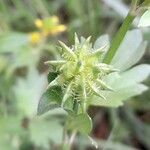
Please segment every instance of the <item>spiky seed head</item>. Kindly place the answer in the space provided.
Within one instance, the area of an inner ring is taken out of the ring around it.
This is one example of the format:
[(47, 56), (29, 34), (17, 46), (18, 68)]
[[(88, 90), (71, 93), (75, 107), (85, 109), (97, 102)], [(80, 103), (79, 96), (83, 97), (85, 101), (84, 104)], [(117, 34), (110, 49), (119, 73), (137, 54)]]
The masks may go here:
[[(69, 96), (71, 96), (79, 101), (83, 101), (82, 100), (86, 101), (88, 97), (92, 96), (93, 94), (105, 99), (105, 95), (101, 95), (101, 89), (104, 90), (112, 90), (111, 88), (102, 81), (103, 77), (117, 70), (115, 69), (111, 66), (106, 64), (100, 63), (100, 59), (96, 59), (101, 57), (105, 49), (106, 49), (107, 45), (104, 46), (99, 49), (95, 49), (93, 48), (91, 43), (90, 42), (91, 36), (86, 39), (82, 37), (80, 41), (76, 33), (75, 36), (75, 45), (71, 49), (62, 42), (59, 42), (62, 48), (62, 60), (54, 61), (50, 61), (46, 63), (49, 64), (56, 66), (60, 73), (59, 76), (59, 80), (61, 77), (62, 82), (57, 82), (62, 88), (64, 93), (63, 104)], [(52, 84), (56, 83), (56, 81), (54, 83), (52, 80)]]

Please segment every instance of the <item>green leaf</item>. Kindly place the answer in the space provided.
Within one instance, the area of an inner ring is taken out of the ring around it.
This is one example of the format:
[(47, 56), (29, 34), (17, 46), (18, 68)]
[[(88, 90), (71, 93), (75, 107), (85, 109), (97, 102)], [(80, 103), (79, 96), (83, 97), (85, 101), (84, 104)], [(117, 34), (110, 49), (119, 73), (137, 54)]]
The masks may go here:
[(86, 135), (90, 133), (92, 129), (92, 122), (90, 117), (86, 114), (78, 114), (80, 115), (75, 115), (69, 116), (68, 123), (68, 128), (74, 130), (76, 130), (82, 133), (82, 134), (86, 134)]
[(17, 106), (20, 112), (20, 116), (21, 114), (26, 116), (31, 117), (35, 116), (37, 112), (38, 101), (40, 100), (40, 97), (43, 91), (43, 87), (44, 87), (46, 81), (46, 77), (45, 74), (40, 75), (37, 70), (34, 69), (36, 68), (32, 68), (28, 73), (26, 79), (19, 78), (16, 83), (14, 87), (14, 90), (17, 103)]
[(134, 96), (139, 95), (146, 91), (147, 89), (147, 87), (142, 84), (138, 84), (141, 82), (145, 80), (150, 74), (150, 65), (144, 64), (140, 65), (139, 65), (127, 71), (120, 74), (117, 73), (111, 74), (105, 79), (105, 83), (114, 88), (112, 89), (115, 90), (111, 92), (107, 91), (101, 91), (101, 95), (102, 93), (106, 98), (106, 100), (101, 99), (101, 98), (94, 97), (90, 100), (89, 98), (90, 103), (96, 105), (115, 107), (122, 105), (124, 100), (127, 100)]
[(102, 92), (105, 96), (107, 100), (99, 99), (101, 98), (94, 97), (90, 100), (90, 104), (92, 105), (101, 106), (113, 107), (117, 107), (123, 104), (123, 101), (127, 100), (132, 97), (135, 96), (139, 95), (146, 91), (148, 88), (148, 87), (142, 84), (133, 84), (135, 85), (130, 85), (130, 86), (119, 89), (114, 92)]
[(49, 147), (50, 145), (50, 141), (56, 143), (54, 144), (59, 144), (61, 143), (62, 135), (62, 131), (63, 131), (62, 127), (56, 119), (55, 121), (52, 117), (50, 120), (41, 119), (37, 118), (33, 120), (30, 124), (29, 129), (31, 137), (31, 141), (37, 146), (42, 147), (47, 149), (51, 148)]
[[(109, 140), (95, 139), (95, 138), (91, 140), (94, 140), (94, 144), (96, 141), (96, 146), (97, 146), (99, 147), (95, 149), (102, 150), (136, 150), (138, 149), (134, 148), (131, 146), (124, 144), (121, 143), (121, 142), (114, 140), (111, 139)], [(84, 146), (82, 147), (89, 146), (94, 146), (93, 143), (92, 143), (90, 138), (83, 137), (79, 137), (77, 140), (77, 142), (81, 143), (80, 145)], [(119, 125), (119, 129), (121, 128)], [(117, 131), (119, 130), (115, 131), (118, 133)]]
[(57, 86), (53, 86), (49, 88), (43, 93), (43, 94), (39, 102), (37, 113), (39, 115), (40, 115), (46, 112), (55, 108), (56, 108), (60, 107), (62, 99), (62, 92), (61, 87)]
[(108, 50), (110, 46), (109, 36), (106, 34), (102, 35), (95, 41), (93, 48), (94, 46), (94, 50), (95, 50), (103, 48), (102, 51), (103, 49), (102, 57), (101, 55), (101, 59), (102, 61), (104, 57)]
[(94, 45), (94, 49), (98, 49), (104, 46), (108, 45), (107, 50), (109, 49), (110, 41), (109, 42), (109, 37), (106, 33), (105, 35), (101, 35), (95, 42)]
[(6, 141), (3, 139), (1, 139), (0, 144), (1, 149), (6, 150), (16, 150), (16, 147), (14, 147), (11, 145), (7, 143), (11, 141)]
[(57, 77), (58, 73), (56, 72), (49, 72), (47, 78), (49, 84), (51, 82)]
[(143, 55), (145, 51), (146, 45), (147, 45), (143, 40), (142, 34), (140, 30), (131, 30), (133, 31), (129, 31), (126, 35), (123, 41), (112, 60), (111, 65), (113, 65), (113, 66), (121, 71), (127, 70), (129, 68), (139, 61), (139, 60)]
[(31, 47), (25, 46), (23, 46), (18, 49), (20, 50), (16, 52), (12, 60), (12, 61), (11, 65), (15, 68), (25, 66), (33, 66), (38, 63), (38, 61), (40, 57), (39, 53), (37, 50), (35, 53), (35, 50), (30, 48)]
[[(0, 120), (0, 149), (5, 150), (14, 150), (19, 149), (20, 141), (21, 143), (20, 139), (20, 136), (23, 135), (24, 132), (22, 127), (21, 126), (21, 119), (19, 119), (16, 115), (15, 117), (9, 116), (7, 118), (1, 117)], [(18, 144), (15, 144), (16, 142)], [(14, 142), (15, 140), (15, 143)]]
[(115, 80), (113, 81), (115, 82), (111, 83), (111, 85), (115, 91), (116, 90), (122, 88), (127, 87), (134, 84), (139, 83), (143, 81), (148, 78), (148, 77), (150, 74), (150, 65), (144, 64), (140, 65), (139, 65), (125, 72), (120, 74), (120, 76), (117, 76), (119, 77)]
[(17, 51), (17, 49), (18, 51), (20, 47), (27, 44), (28, 42), (28, 38), (27, 34), (19, 33), (16, 32), (15, 34), (15, 32), (13, 33), (14, 32), (7, 34), (0, 37), (0, 53), (12, 52), (12, 53)]
[(150, 9), (148, 10), (144, 13), (140, 19), (138, 26), (141, 27), (146, 27), (150, 26)]
[[(12, 116), (10, 116), (6, 118), (3, 117), (3, 119), (1, 116), (0, 121), (0, 135), (5, 134), (13, 135), (18, 134), (22, 131), (22, 128), (20, 124), (21, 120), (19, 117), (15, 116), (16, 117)], [(0, 138), (1, 140), (1, 135)]]

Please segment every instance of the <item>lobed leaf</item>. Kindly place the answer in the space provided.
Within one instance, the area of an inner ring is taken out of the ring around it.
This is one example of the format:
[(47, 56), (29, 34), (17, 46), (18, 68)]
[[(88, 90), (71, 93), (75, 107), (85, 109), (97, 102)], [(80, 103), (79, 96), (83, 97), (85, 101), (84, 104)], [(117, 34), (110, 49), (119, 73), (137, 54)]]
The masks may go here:
[(113, 65), (113, 66), (121, 71), (125, 71), (126, 70), (138, 62), (139, 60), (143, 55), (145, 51), (146, 45), (147, 45), (146, 42), (143, 42), (143, 39), (141, 31), (136, 29), (137, 30), (128, 31), (128, 32), (125, 37), (123, 41), (112, 60), (111, 65)]
[(28, 36), (25, 34), (14, 32), (15, 33), (9, 33), (0, 37), (0, 53), (13, 52), (14, 52), (20, 49), (20, 47), (27, 44), (28, 42)]
[(149, 27), (150, 25), (150, 9), (148, 10), (144, 13), (140, 19), (138, 26), (141, 27)]
[(116, 88), (116, 90), (122, 88), (127, 87), (134, 84), (139, 83), (143, 81), (149, 77), (150, 73), (150, 65), (144, 64), (140, 65), (139, 65), (125, 72), (120, 74), (120, 78), (119, 76), (116, 81), (115, 79), (112, 85), (115, 91)]
[(73, 115), (69, 117), (68, 122), (68, 129), (76, 130), (82, 133), (83, 134), (87, 134), (85, 135), (89, 134), (92, 129), (92, 122), (90, 117), (86, 114), (79, 114), (77, 115)]
[(101, 36), (95, 41), (93, 48), (94, 46), (94, 49), (98, 49), (107, 45), (108, 45), (107, 49), (109, 49), (110, 42), (109, 41), (109, 36), (106, 34), (105, 34)]
[[(49, 145), (50, 141), (56, 143), (54, 144), (59, 144), (61, 143), (62, 131), (62, 127), (59, 123), (59, 122), (55, 120), (52, 117), (51, 120), (46, 120), (37, 118), (33, 120), (30, 124), (29, 129), (31, 137), (31, 141), (37, 146), (43, 147), (44, 148), (49, 149)], [(57, 130), (54, 130), (55, 129)]]
[(15, 95), (17, 103), (17, 109), (20, 110), (20, 115), (24, 115), (30, 118), (31, 116), (31, 118), (36, 115), (37, 111), (38, 102), (43, 91), (43, 87), (45, 86), (46, 77), (45, 74), (40, 75), (37, 70), (34, 69), (36, 68), (31, 68), (33, 69), (29, 71), (26, 78), (25, 79), (19, 78), (16, 83), (14, 87), (13, 88)]
[(107, 100), (99, 99), (101, 98), (94, 97), (90, 100), (90, 104), (93, 105), (100, 106), (113, 107), (117, 107), (123, 104), (123, 101), (127, 100), (132, 97), (135, 96), (139, 95), (146, 91), (148, 88), (148, 87), (142, 84), (133, 84), (135, 85), (131, 85), (127, 87), (122, 87), (124, 88), (119, 89), (115, 92), (101, 92), (106, 94), (104, 94)]

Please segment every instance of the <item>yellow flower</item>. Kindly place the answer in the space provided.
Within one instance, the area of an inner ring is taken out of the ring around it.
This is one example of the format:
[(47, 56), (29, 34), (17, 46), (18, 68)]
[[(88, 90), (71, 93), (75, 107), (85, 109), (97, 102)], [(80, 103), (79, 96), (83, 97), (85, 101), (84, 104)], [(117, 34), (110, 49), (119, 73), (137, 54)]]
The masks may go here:
[(66, 30), (66, 26), (64, 25), (58, 25), (54, 27), (49, 31), (50, 36), (51, 35), (55, 35)]
[(29, 33), (29, 39), (32, 44), (34, 44), (38, 43), (41, 39), (41, 34), (38, 32), (31, 32), (33, 33)]
[(41, 31), (33, 32), (29, 33), (29, 37), (30, 43), (35, 44), (36, 44), (41, 41), (41, 39), (50, 35), (55, 35), (62, 32), (66, 30), (68, 28), (64, 25), (59, 23), (59, 18), (57, 16), (54, 16), (50, 17), (42, 19), (36, 19), (35, 22), (35, 26)]
[(49, 18), (53, 23), (58, 24), (59, 22), (59, 18), (57, 16), (53, 16)]
[(42, 28), (43, 24), (43, 21), (40, 19), (36, 19), (35, 22), (36, 27), (38, 28)]
[(62, 24), (57, 26), (56, 25), (55, 30), (57, 30), (57, 32), (62, 32), (66, 30), (68, 28), (64, 25)]
[(51, 16), (53, 17), (44, 18), (43, 20), (39, 19), (36, 19), (35, 22), (36, 27), (40, 29), (42, 31), (40, 31), (43, 36), (54, 35), (55, 35), (62, 32), (66, 30), (66, 26), (62, 24), (59, 23), (59, 18), (56, 16)]

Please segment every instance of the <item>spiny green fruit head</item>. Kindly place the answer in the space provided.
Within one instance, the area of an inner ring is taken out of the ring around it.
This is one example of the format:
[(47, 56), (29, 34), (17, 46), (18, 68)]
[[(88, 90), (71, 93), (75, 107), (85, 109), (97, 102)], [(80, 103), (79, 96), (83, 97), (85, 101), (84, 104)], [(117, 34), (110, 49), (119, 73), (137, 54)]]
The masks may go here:
[(98, 49), (94, 49), (91, 44), (90, 41), (91, 37), (86, 38), (85, 40), (82, 36), (80, 41), (75, 33), (75, 43), (71, 48), (65, 45), (63, 42), (59, 41), (61, 48), (61, 52), (60, 52), (62, 59), (60, 60), (49, 61), (45, 62), (46, 64), (51, 65), (53, 66), (54, 70), (54, 71), (58, 72), (58, 76), (51, 82), (49, 83), (48, 87), (55, 86), (61, 86), (63, 91), (62, 106), (69, 97), (72, 97), (73, 100), (82, 101), (86, 102), (88, 97), (89, 97), (94, 94), (104, 99), (105, 99), (105, 96), (101, 95), (101, 90), (113, 90), (102, 81), (103, 77), (117, 70), (112, 67), (112, 66), (102, 63), (101, 64), (103, 53), (105, 52), (107, 45), (102, 47)]

